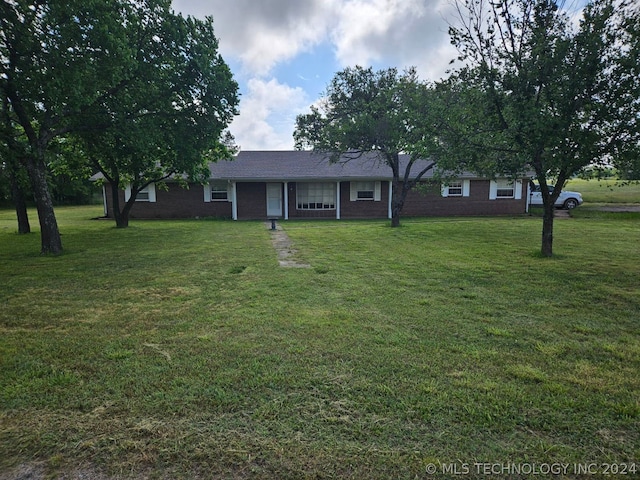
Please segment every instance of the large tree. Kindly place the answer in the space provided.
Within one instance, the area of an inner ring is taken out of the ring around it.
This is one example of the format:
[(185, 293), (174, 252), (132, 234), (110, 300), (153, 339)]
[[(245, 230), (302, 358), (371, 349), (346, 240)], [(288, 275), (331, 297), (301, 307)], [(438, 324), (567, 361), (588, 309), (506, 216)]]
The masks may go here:
[(6, 178), (9, 186), (10, 196), (15, 207), (18, 224), (18, 233), (23, 234), (30, 233), (31, 229), (27, 209), (27, 200), (28, 180), (23, 162), (27, 155), (24, 141), (21, 141), (19, 133), (13, 124), (10, 117), (8, 101), (5, 96), (1, 99), (3, 108), (0, 112), (0, 174)]
[[(156, 163), (169, 156), (185, 155), (192, 162), (202, 162), (202, 151), (219, 149), (216, 139), (235, 111), (237, 86), (232, 80), (228, 69), (217, 53), (217, 47), (210, 19), (203, 22), (173, 14), (169, 0), (0, 0), (0, 92), (8, 101), (12, 121), (22, 129), (29, 146), (25, 163), (31, 182), (40, 221), (43, 253), (61, 253), (62, 245), (47, 180), (47, 157), (54, 139), (83, 133), (96, 136), (115, 125), (135, 132), (141, 140), (137, 145), (130, 144), (131, 150), (142, 151), (142, 142), (149, 148), (145, 153), (151, 156), (153, 147), (159, 150)], [(173, 136), (172, 153), (166, 142), (154, 146), (149, 137)], [(140, 118), (157, 118), (154, 123)], [(191, 127), (198, 131), (198, 135), (192, 135)], [(157, 132), (157, 128), (174, 130)]]
[[(440, 118), (432, 100), (434, 91), (430, 85), (420, 80), (414, 68), (401, 73), (394, 68), (376, 71), (358, 66), (337, 73), (328, 86), (325, 95), (318, 105), (311, 106), (311, 113), (297, 116), (294, 138), (297, 149), (309, 148), (327, 155), (334, 162), (351, 160), (370, 152), (376, 153), (381, 162), (391, 167), (393, 191), (391, 204), (393, 228), (400, 225), (400, 216), (407, 194), (435, 165), (434, 158), (437, 146), (435, 133), (439, 129)], [(402, 154), (408, 155), (408, 163), (401, 162)]]
[[(544, 256), (552, 256), (554, 203), (567, 181), (588, 166), (613, 164), (628, 165), (637, 161), (640, 109), (639, 9), (633, 9), (623, 0), (595, 0), (585, 5), (578, 26), (564, 10), (562, 2), (551, 0), (462, 0), (457, 3), (460, 22), (450, 28), (451, 37), (465, 65), (440, 86), (449, 92), (450, 105), (447, 111), (447, 127), (440, 136), (460, 165), (486, 173), (514, 175), (533, 170), (541, 188), (544, 207), (541, 251)], [(548, 188), (553, 180), (556, 189)]]
[[(233, 152), (232, 138), (224, 130), (237, 112), (237, 86), (228, 67), (220, 56), (211, 18), (200, 20), (173, 15), (166, 9), (151, 9), (136, 7), (131, 14), (135, 19), (129, 28), (128, 37), (133, 45), (139, 46), (130, 62), (127, 84), (101, 100), (95, 107), (97, 117), (101, 117), (104, 128), (99, 131), (82, 130), (78, 135), (92, 165), (103, 174), (112, 191), (112, 209), (117, 227), (128, 227), (129, 214), (140, 191), (152, 183), (161, 183), (167, 179), (205, 181), (209, 177), (208, 162), (231, 157)], [(129, 186), (131, 194), (124, 204), (120, 203), (119, 193), (125, 186)]]
[(21, 128), (28, 143), (28, 154), (24, 160), (31, 182), (41, 229), (41, 253), (61, 253), (62, 244), (47, 179), (47, 151), (52, 140), (91, 122), (85, 116), (87, 108), (103, 95), (116, 88), (122, 81), (122, 51), (127, 41), (122, 27), (123, 9), (121, 3), (114, 0), (52, 0), (45, 2), (34, 0), (1, 0), (0, 5), (0, 92), (8, 101), (13, 122)]

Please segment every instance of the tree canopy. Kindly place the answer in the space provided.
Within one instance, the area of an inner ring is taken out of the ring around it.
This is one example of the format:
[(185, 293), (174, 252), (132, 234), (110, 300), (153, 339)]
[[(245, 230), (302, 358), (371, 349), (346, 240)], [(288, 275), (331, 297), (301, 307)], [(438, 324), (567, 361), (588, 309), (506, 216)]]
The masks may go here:
[(120, 156), (112, 170), (108, 170), (109, 161), (99, 162), (105, 170), (129, 180), (136, 176), (147, 177), (139, 157), (144, 155), (146, 167), (152, 162), (159, 170), (172, 163), (166, 172), (193, 174), (206, 152), (224, 152), (221, 133), (236, 112), (237, 87), (228, 68), (218, 53), (211, 19), (201, 21), (175, 14), (171, 9), (171, 0), (52, 0), (45, 2), (30, 0), (1, 0), (0, 5), (0, 90), (8, 106), (8, 113), (18, 135), (25, 138), (29, 147), (24, 162), (30, 178), (40, 221), (43, 253), (60, 253), (62, 246), (47, 181), (47, 157), (53, 139), (72, 136), (86, 141), (85, 150), (99, 158)]
[[(566, 181), (587, 167), (616, 165), (629, 167), (638, 163), (638, 147), (640, 140), (640, 54), (639, 41), (640, 9), (634, 9), (624, 1), (594, 0), (586, 5), (577, 27), (562, 7), (562, 3), (552, 0), (466, 0), (457, 2), (459, 23), (450, 27), (451, 38), (466, 65), (439, 86), (448, 92), (447, 126), (440, 137), (459, 166), (486, 173), (514, 175), (533, 169), (541, 188), (544, 205), (542, 254), (552, 256), (554, 203)], [(555, 182), (555, 189), (549, 189), (551, 180)]]
[[(137, 20), (129, 36), (134, 44), (143, 45), (132, 62), (127, 84), (95, 106), (97, 116), (102, 118), (100, 131), (80, 130), (78, 134), (93, 166), (101, 172), (112, 188), (113, 210), (118, 227), (127, 227), (129, 213), (139, 192), (151, 183), (160, 182), (172, 177), (179, 181), (187, 179), (203, 181), (209, 177), (208, 162), (230, 157), (233, 152), (233, 138), (224, 130), (237, 112), (237, 85), (218, 51), (218, 43), (213, 31), (213, 20), (207, 17), (204, 21), (167, 14), (168, 12), (135, 8), (133, 14)], [(121, 208), (119, 204), (118, 192), (126, 183), (131, 189), (131, 196)]]
[(111, 1), (82, 0), (39, 2), (27, 0), (4, 1), (0, 3), (0, 87), (10, 120), (15, 127), (10, 132), (25, 138), (28, 148), (23, 161), (29, 175), (37, 208), (41, 231), (41, 252), (46, 253), (61, 253), (62, 244), (47, 182), (46, 154), (51, 140), (87, 123), (86, 108), (117, 85), (126, 40), (122, 26), (123, 6)]
[[(327, 155), (331, 161), (348, 161), (368, 152), (376, 152), (381, 162), (389, 166), (393, 173), (392, 226), (399, 226), (401, 211), (407, 194), (435, 164), (432, 160), (425, 162), (420, 160), (428, 159), (436, 153), (436, 133), (440, 121), (432, 102), (433, 89), (429, 84), (420, 81), (414, 68), (401, 73), (394, 68), (376, 71), (371, 68), (355, 67), (336, 73), (319, 104), (311, 107), (311, 113), (297, 116), (294, 138), (297, 149), (309, 148)], [(405, 165), (401, 164), (399, 155), (403, 153), (409, 155), (409, 162)]]

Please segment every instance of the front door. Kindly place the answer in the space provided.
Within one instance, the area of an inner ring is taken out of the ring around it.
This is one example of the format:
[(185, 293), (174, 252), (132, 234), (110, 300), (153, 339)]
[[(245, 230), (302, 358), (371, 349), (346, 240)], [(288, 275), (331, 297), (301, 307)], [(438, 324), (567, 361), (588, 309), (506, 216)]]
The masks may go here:
[(266, 183), (267, 191), (267, 217), (282, 217), (282, 183)]

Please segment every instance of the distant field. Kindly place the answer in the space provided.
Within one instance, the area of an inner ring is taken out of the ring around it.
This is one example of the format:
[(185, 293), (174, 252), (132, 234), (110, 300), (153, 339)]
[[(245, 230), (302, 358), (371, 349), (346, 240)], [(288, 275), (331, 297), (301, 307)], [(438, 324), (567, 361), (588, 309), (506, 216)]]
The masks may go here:
[(282, 222), (299, 260), (312, 268), (280, 268), (265, 223), (203, 220), (133, 221), (129, 229), (115, 229), (111, 221), (89, 219), (101, 214), (100, 206), (57, 209), (65, 251), (60, 257), (39, 256), (39, 234), (17, 236), (13, 211), (0, 211), (0, 478), (183, 479), (379, 479), (450, 478), (454, 468), (466, 479), (493, 478), (477, 470), (476, 463), (518, 468), (563, 463), (570, 465), (566, 478), (577, 478), (574, 469), (591, 465), (640, 470), (640, 299), (639, 214), (556, 220), (554, 259), (540, 258), (540, 217), (410, 219), (394, 230), (384, 221), (350, 221)]
[(640, 203), (640, 184), (636, 184), (624, 185), (623, 182), (614, 180), (604, 180), (600, 181), (594, 180), (588, 180), (574, 179), (569, 181), (565, 189), (580, 192), (583, 196), (585, 203)]

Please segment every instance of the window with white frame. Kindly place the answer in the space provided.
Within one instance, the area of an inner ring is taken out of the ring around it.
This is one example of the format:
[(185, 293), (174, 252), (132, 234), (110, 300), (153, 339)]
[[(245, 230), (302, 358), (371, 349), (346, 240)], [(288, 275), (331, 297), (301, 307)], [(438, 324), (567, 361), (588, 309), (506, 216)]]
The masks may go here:
[(451, 182), (447, 187), (447, 196), (450, 197), (461, 197), (462, 195), (462, 182)]
[(379, 181), (367, 181), (365, 182), (350, 182), (350, 200), (353, 201), (367, 200), (372, 201), (381, 201), (381, 185)]
[(522, 199), (522, 180), (497, 179), (490, 182), (490, 190), (489, 199), (514, 199), (518, 200)]
[(213, 181), (204, 185), (203, 189), (204, 193), (204, 203), (215, 202), (231, 202), (232, 193), (230, 183), (226, 181)]
[(297, 208), (300, 210), (322, 210), (335, 209), (336, 195), (336, 183), (321, 183), (298, 183), (296, 191), (297, 199)]
[(136, 201), (141, 201), (141, 202), (145, 201), (148, 202), (149, 200), (149, 191), (148, 186), (138, 192), (138, 194), (136, 198)]
[[(156, 202), (155, 184), (151, 183), (140, 190), (136, 196), (135, 201), (138, 202)], [(130, 184), (125, 187), (125, 201), (129, 201), (131, 197), (132, 192)]]
[(514, 198), (515, 194), (515, 182), (511, 180), (505, 179), (496, 180), (496, 198)]
[(455, 182), (451, 182), (446, 186), (447, 192), (447, 196), (451, 197), (454, 196), (462, 196), (463, 192), (463, 182), (461, 181), (453, 181)]
[(211, 201), (228, 201), (228, 186), (227, 182), (213, 182), (210, 184), (211, 192)]
[(464, 180), (453, 180), (446, 184), (442, 184), (441, 193), (443, 197), (469, 197), (470, 193), (470, 182), (469, 178)]

